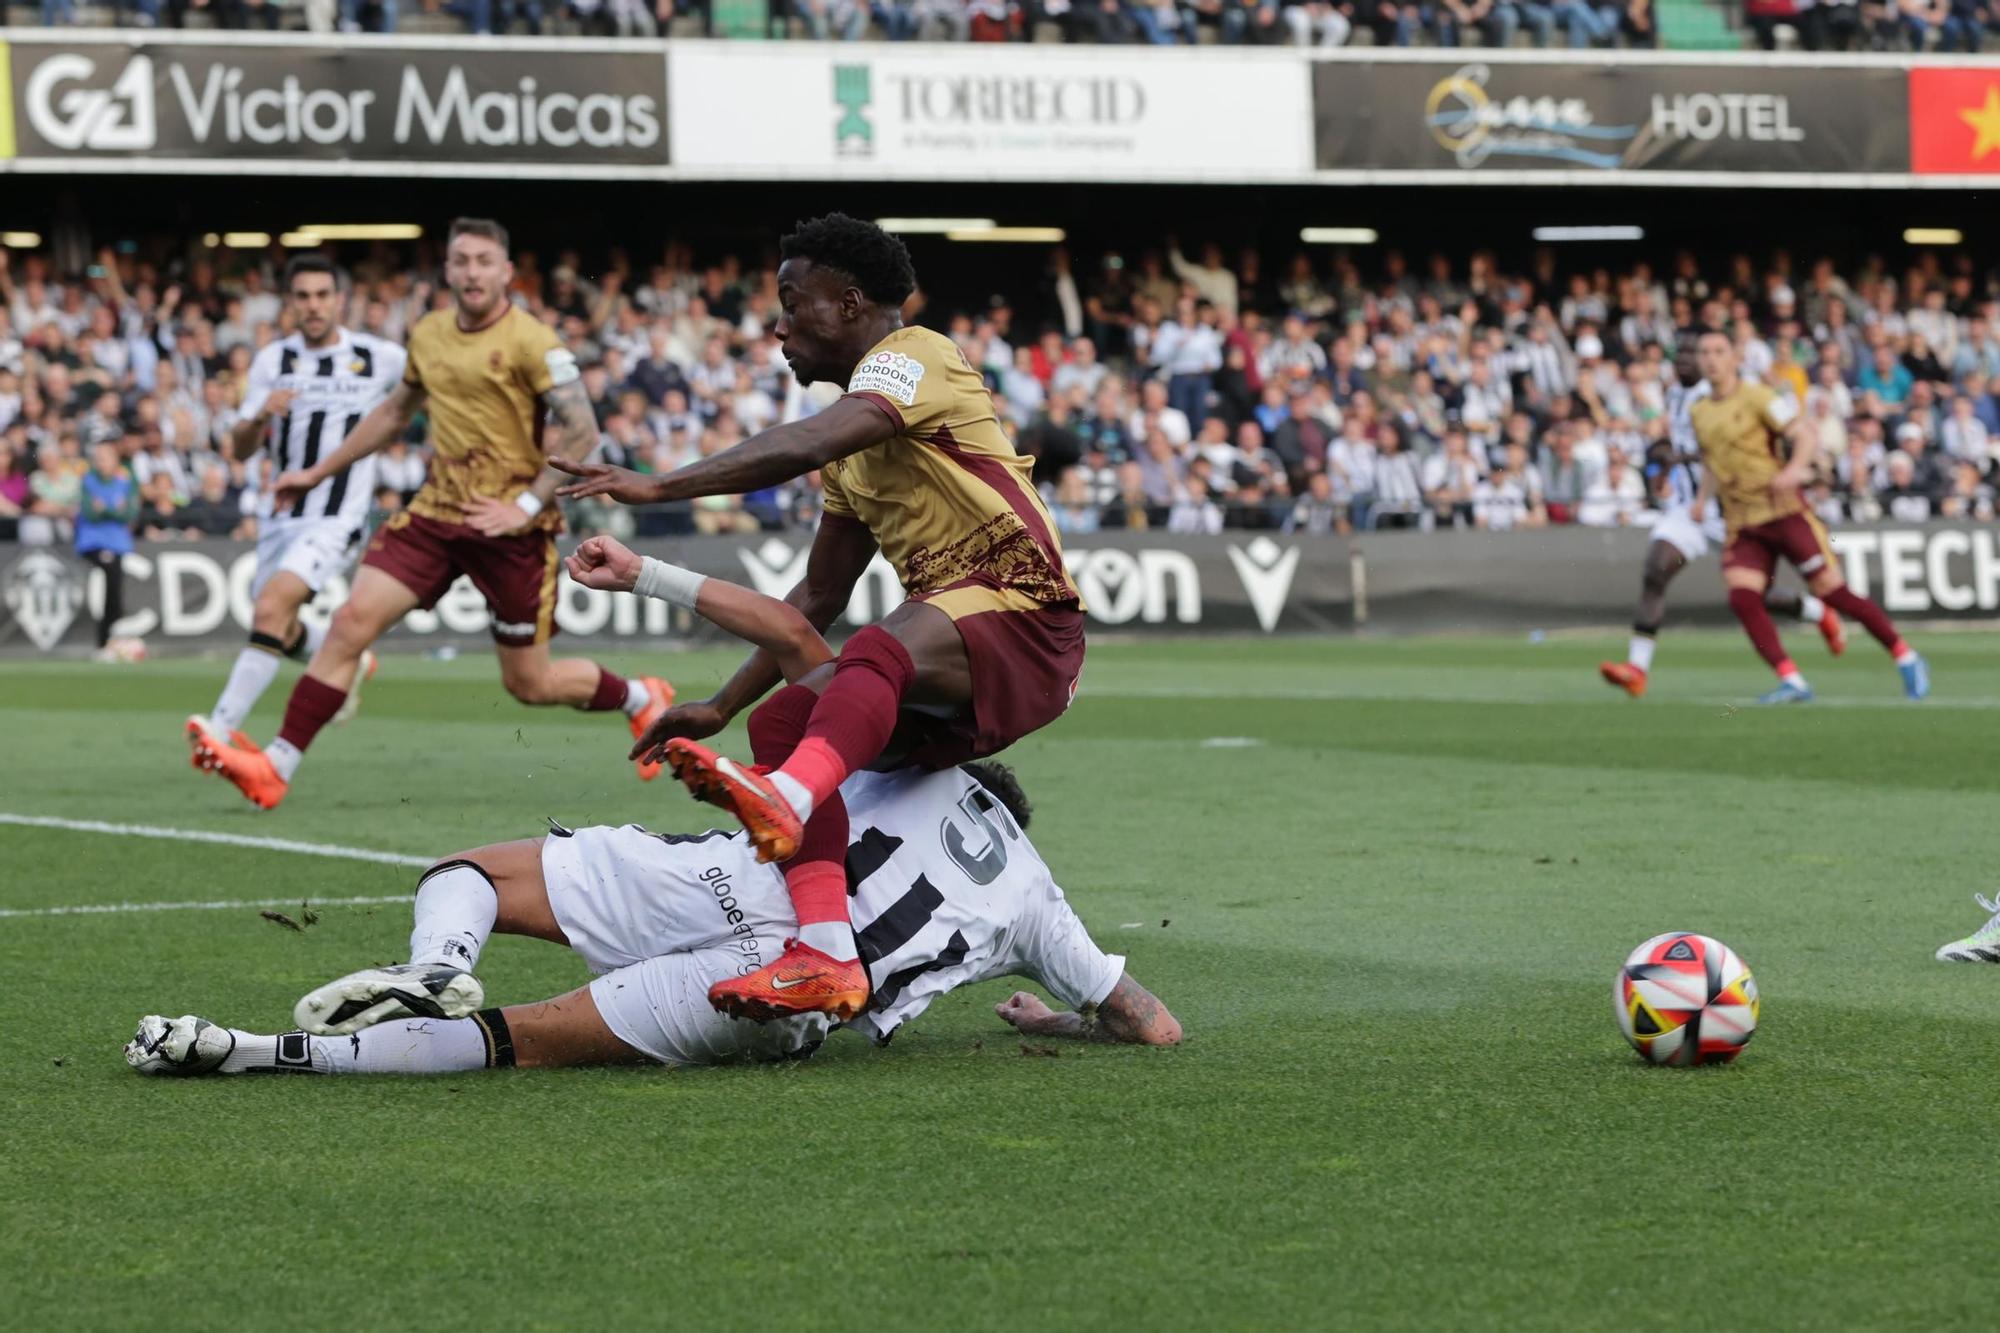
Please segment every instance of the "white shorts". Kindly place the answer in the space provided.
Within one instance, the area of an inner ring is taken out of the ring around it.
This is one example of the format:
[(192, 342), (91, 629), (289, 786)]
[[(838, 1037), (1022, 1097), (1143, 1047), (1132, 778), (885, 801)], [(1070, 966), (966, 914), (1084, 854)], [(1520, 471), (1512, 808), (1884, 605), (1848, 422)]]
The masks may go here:
[(251, 591), (253, 599), (277, 572), (288, 572), (299, 578), (316, 595), (331, 576), (349, 568), (362, 551), (362, 528), (344, 519), (302, 519), (266, 518), (260, 524), (256, 555), (256, 569)]
[(542, 844), (542, 865), (550, 909), (573, 948), (599, 976), (590, 989), (609, 1027), (621, 1040), (664, 1064), (709, 1064), (735, 1059), (778, 1059), (808, 1051), (824, 1036), (829, 1022), (817, 1016), (764, 1025), (730, 1018), (710, 1007), (706, 990), (716, 981), (746, 974), (777, 958), (797, 924), (782, 875), (775, 866), (760, 865), (741, 834), (663, 835), (628, 825), (591, 827), (549, 836)]
[(1651, 529), (1652, 540), (1665, 542), (1677, 548), (1689, 562), (1697, 561), (1706, 554), (1711, 544), (1719, 546), (1724, 542), (1726, 534), (1724, 523), (1716, 506), (1711, 502), (1703, 518), (1698, 519), (1690, 505), (1678, 505), (1663, 512)]

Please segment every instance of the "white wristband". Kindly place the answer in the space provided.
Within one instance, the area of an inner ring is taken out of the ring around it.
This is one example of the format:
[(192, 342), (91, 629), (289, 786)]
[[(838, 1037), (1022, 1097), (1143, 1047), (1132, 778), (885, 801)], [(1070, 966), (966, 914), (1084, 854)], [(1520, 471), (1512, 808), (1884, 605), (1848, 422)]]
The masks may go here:
[(545, 502), (531, 491), (527, 491), (516, 497), (513, 503), (531, 519), (538, 515), (545, 506)]
[(635, 581), (634, 592), (643, 597), (653, 598), (691, 610), (695, 609), (700, 590), (707, 577), (693, 571), (649, 557), (643, 557), (641, 569)]

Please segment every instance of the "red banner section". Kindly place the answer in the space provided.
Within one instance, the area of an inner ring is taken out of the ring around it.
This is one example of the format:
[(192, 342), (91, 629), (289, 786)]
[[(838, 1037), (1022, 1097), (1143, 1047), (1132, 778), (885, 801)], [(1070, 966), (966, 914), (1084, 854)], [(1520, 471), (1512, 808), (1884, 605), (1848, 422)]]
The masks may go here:
[(1980, 68), (1926, 68), (1910, 70), (1910, 101), (1911, 167), (1915, 174), (2000, 174), (2000, 67)]

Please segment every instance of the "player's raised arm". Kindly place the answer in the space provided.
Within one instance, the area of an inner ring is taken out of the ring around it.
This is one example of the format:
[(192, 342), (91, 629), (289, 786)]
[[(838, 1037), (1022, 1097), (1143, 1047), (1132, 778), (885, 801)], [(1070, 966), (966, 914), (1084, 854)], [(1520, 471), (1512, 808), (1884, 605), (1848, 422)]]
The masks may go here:
[(740, 495), (781, 484), (894, 437), (898, 424), (878, 408), (856, 398), (841, 398), (810, 418), (772, 427), (735, 446), (668, 474), (653, 477), (603, 464), (586, 464), (550, 457), (551, 467), (581, 479), (554, 492), (565, 499), (604, 495), (625, 504), (659, 503), (718, 495)]
[[(876, 540), (864, 524), (848, 516), (831, 513), (824, 515), (810, 551), (805, 577), (784, 597), (784, 603), (800, 612), (814, 631), (823, 632), (846, 606), (861, 575), (877, 550)], [(630, 756), (637, 761), (661, 754), (667, 741), (677, 738), (700, 740), (721, 731), (735, 715), (765, 695), (782, 677), (778, 658), (761, 646), (710, 699), (679, 704), (656, 720), (634, 746)]]
[(325, 480), (343, 471), (359, 460), (381, 450), (402, 436), (424, 400), (424, 390), (403, 379), (384, 400), (369, 412), (333, 453), (312, 467), (285, 473), (273, 483), (274, 505), (281, 508), (291, 504)]
[(1054, 1010), (1032, 992), (1019, 992), (995, 1006), (996, 1015), (1023, 1034), (1163, 1046), (1178, 1045), (1182, 1038), (1181, 1026), (1164, 1004), (1127, 974), (1123, 974), (1103, 1002), (1079, 1012)]
[(613, 538), (601, 535), (588, 538), (568, 558), (565, 564), (573, 580), (585, 586), (610, 591), (627, 591), (686, 607), (727, 632), (770, 655), (787, 682), (794, 682), (835, 656), (822, 635), (796, 606), (723, 579), (708, 577), (658, 559), (640, 556)]

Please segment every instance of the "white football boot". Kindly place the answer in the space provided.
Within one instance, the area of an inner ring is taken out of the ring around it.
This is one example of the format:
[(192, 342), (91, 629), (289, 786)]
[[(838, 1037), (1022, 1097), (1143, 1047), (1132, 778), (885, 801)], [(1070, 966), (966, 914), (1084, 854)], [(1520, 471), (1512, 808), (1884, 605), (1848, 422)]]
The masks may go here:
[(214, 1073), (235, 1048), (235, 1036), (226, 1028), (192, 1015), (170, 1020), (156, 1014), (142, 1018), (134, 1038), (124, 1046), (124, 1057), (129, 1066), (143, 1074), (162, 1076), (187, 1076)]
[(1944, 945), (1935, 952), (1937, 961), (2000, 963), (2000, 895), (1996, 895), (1996, 900), (1990, 900), (1975, 892), (1975, 900), (1991, 917), (1983, 927), (1966, 938)]
[(483, 986), (471, 973), (442, 964), (402, 964), (362, 970), (326, 984), (304, 996), (294, 1008), (294, 1021), (299, 1028), (322, 1037), (348, 1035), (378, 1023), (404, 1017), (458, 1019), (480, 1010), (484, 1001)]

